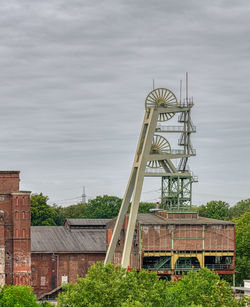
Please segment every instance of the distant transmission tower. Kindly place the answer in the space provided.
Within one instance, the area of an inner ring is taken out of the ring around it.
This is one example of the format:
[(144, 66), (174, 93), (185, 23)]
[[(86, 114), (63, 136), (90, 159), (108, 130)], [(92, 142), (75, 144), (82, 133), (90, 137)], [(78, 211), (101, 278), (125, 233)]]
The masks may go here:
[[(188, 157), (197, 155), (191, 144), (190, 135), (197, 130), (191, 120), (190, 111), (194, 104), (192, 99), (188, 99), (188, 81), (186, 76), (186, 98), (182, 101), (178, 102), (176, 97), (173, 92), (165, 88), (157, 88), (150, 92), (146, 98), (145, 103), (145, 114), (133, 165), (118, 217), (117, 218), (111, 241), (108, 248), (106, 256), (105, 263), (112, 262), (117, 242), (119, 238), (124, 218), (128, 211), (131, 198), (132, 200), (130, 211), (121, 264), (126, 269), (129, 265), (129, 261), (137, 216), (143, 183), (145, 176), (150, 177), (161, 177), (161, 202), (160, 207), (172, 212), (189, 211), (192, 205), (192, 183), (197, 180), (190, 171), (187, 165)], [(167, 139), (161, 135), (167, 133), (176, 133), (181, 134), (178, 141), (179, 149), (172, 149)], [(161, 123), (171, 120), (177, 113), (179, 114), (177, 126), (166, 126)], [(179, 161), (177, 168), (172, 160)]]
[(85, 187), (86, 186), (83, 186), (83, 190), (82, 199), (82, 203), (86, 203), (87, 199), (86, 201)]

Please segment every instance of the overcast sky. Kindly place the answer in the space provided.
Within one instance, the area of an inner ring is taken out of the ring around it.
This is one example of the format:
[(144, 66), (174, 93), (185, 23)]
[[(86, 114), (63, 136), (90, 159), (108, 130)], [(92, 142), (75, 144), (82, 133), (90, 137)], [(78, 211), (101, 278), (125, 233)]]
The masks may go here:
[[(144, 99), (152, 89), (152, 79), (155, 79), (155, 86), (169, 88), (178, 95), (180, 79), (185, 80), (185, 71), (189, 72), (189, 94), (194, 97), (195, 105), (192, 111), (192, 118), (198, 131), (191, 141), (197, 150), (197, 156), (190, 159), (190, 165), (194, 173), (199, 176), (199, 182), (194, 187), (193, 203), (198, 205), (214, 199), (227, 201), (232, 205), (242, 199), (250, 197), (250, 139), (250, 1), (190, 0), (183, 1), (153, 0), (114, 1), (76, 0), (2, 0), (0, 7), (0, 93), (1, 102), (0, 123), (0, 170), (21, 170), (21, 188), (36, 193), (42, 192), (50, 197), (50, 203), (68, 205), (79, 201), (84, 184), (88, 198), (105, 194), (123, 196), (128, 179), (144, 114)], [(146, 201), (158, 201), (160, 181), (146, 178), (142, 199)]]

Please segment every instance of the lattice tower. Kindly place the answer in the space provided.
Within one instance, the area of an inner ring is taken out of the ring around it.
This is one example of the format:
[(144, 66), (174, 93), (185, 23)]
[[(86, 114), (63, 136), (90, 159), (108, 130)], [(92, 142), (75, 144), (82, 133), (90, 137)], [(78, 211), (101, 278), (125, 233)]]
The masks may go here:
[[(192, 202), (192, 183), (198, 180), (192, 174), (187, 166), (188, 158), (196, 155), (196, 151), (192, 147), (190, 138), (192, 133), (196, 132), (196, 129), (192, 122), (190, 112), (194, 104), (192, 99), (187, 99), (178, 102), (174, 93), (168, 89), (164, 88), (157, 88), (150, 92), (146, 98), (145, 103), (145, 114), (138, 143), (134, 161), (129, 179), (112, 237), (106, 256), (105, 263), (112, 261), (115, 249), (120, 233), (125, 216), (128, 210), (131, 198), (132, 200), (127, 231), (125, 241), (121, 265), (128, 268), (131, 248), (144, 177), (161, 177), (161, 207), (170, 211), (187, 211), (191, 210)], [(179, 134), (178, 145), (179, 149), (172, 149), (170, 143), (166, 138), (167, 134)], [(178, 125), (173, 126), (165, 125), (165, 123), (171, 120), (178, 112)]]

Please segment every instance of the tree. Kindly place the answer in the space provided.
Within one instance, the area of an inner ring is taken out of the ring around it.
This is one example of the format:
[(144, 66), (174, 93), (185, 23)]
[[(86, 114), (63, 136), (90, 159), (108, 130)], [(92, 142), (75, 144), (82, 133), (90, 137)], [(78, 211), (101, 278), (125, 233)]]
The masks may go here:
[(34, 226), (42, 225), (43, 226), (48, 226), (52, 225), (53, 226), (57, 225), (55, 221), (57, 216), (57, 214), (56, 210), (48, 205), (47, 202), (49, 198), (41, 193), (39, 194), (35, 194), (31, 195), (31, 201), (30, 199), (31, 207), (31, 225)]
[(103, 263), (98, 262), (90, 268), (85, 278), (78, 278), (77, 284), (68, 284), (63, 286), (64, 292), (60, 293), (58, 299), (58, 307), (69, 307), (94, 306), (98, 307), (105, 306), (115, 307), (120, 306), (126, 307), (130, 306), (148, 306), (171, 307), (202, 306), (206, 307), (215, 306), (247, 306), (244, 300), (240, 301), (236, 300), (228, 283), (220, 280), (219, 276), (213, 272), (207, 269), (202, 269), (197, 272), (191, 271), (177, 282), (167, 282), (158, 278), (157, 274), (142, 270), (138, 274), (137, 270), (127, 271), (119, 266), (116, 267), (109, 263), (105, 267)]
[(24, 307), (22, 306), (29, 307), (34, 307), (39, 306), (41, 305), (36, 302), (36, 298), (32, 291), (32, 288), (27, 286), (4, 286), (1, 291), (0, 294), (0, 306), (3, 307)]
[(86, 208), (87, 207), (86, 203), (80, 202), (81, 203), (77, 203), (77, 204), (65, 207), (57, 207), (61, 209), (59, 210), (64, 217), (65, 218), (85, 218), (85, 214)]
[(229, 217), (230, 219), (234, 218), (239, 217), (244, 213), (246, 212), (250, 212), (250, 198), (248, 198), (248, 199), (237, 202), (237, 204), (229, 209)]
[(111, 196), (106, 195), (102, 196), (98, 196), (94, 199), (89, 201), (86, 207), (85, 216), (85, 218), (113, 218), (117, 216), (121, 205), (122, 199), (119, 198), (115, 196)]
[(141, 213), (150, 213), (150, 209), (152, 209), (156, 208), (156, 203), (150, 203), (144, 202), (140, 202), (139, 207), (139, 208), (138, 212)]
[(236, 238), (236, 282), (239, 286), (239, 284), (243, 284), (243, 280), (249, 278), (250, 274), (250, 260), (249, 256), (250, 246), (250, 213), (249, 211), (244, 213), (241, 217), (233, 219), (233, 222), (237, 223), (236, 224), (236, 234), (235, 232)]
[(199, 209), (199, 213), (200, 215), (205, 217), (223, 220), (227, 220), (229, 215), (229, 204), (223, 201), (211, 201), (204, 205), (200, 206)]
[[(137, 274), (136, 270), (127, 273), (125, 269), (119, 266), (116, 267), (109, 263), (105, 267), (103, 263), (98, 262), (92, 266), (85, 278), (79, 278), (77, 284), (69, 284), (64, 286), (65, 292), (59, 294), (58, 303), (58, 307), (75, 306), (94, 306), (98, 307), (105, 306), (153, 306), (153, 302), (157, 306), (162, 306), (160, 294), (164, 287), (163, 281), (158, 281), (157, 275), (143, 270)], [(131, 303), (137, 303), (132, 305)]]
[(169, 284), (168, 293), (168, 297), (169, 301), (167, 306), (171, 306), (175, 307), (180, 306), (223, 306), (244, 306), (245, 302), (243, 305), (235, 299), (230, 286), (226, 281), (220, 279), (218, 275), (206, 268), (198, 270), (198, 272), (190, 271), (187, 275), (180, 279), (177, 283), (171, 282)]

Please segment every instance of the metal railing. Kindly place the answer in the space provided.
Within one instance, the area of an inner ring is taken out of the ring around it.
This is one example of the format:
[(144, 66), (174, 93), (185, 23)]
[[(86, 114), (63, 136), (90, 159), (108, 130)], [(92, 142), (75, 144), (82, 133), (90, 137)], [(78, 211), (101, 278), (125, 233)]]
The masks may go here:
[(186, 155), (196, 155), (196, 150), (192, 148), (189, 150), (189, 153), (186, 153), (184, 150), (180, 149), (171, 149), (171, 154), (175, 154)]
[(185, 131), (183, 126), (165, 126), (158, 124), (156, 127), (156, 131), (159, 132), (167, 132), (171, 131), (182, 132), (196, 132), (196, 126), (192, 126), (191, 124), (191, 129), (190, 129), (186, 131)]
[(158, 124), (156, 127), (156, 131), (160, 131), (164, 132), (171, 131), (182, 131), (180, 132), (184, 131), (184, 127), (182, 126), (163, 126)]
[(205, 268), (206, 267), (210, 269), (219, 270), (228, 270), (232, 269), (232, 265), (230, 264), (205, 264)]

